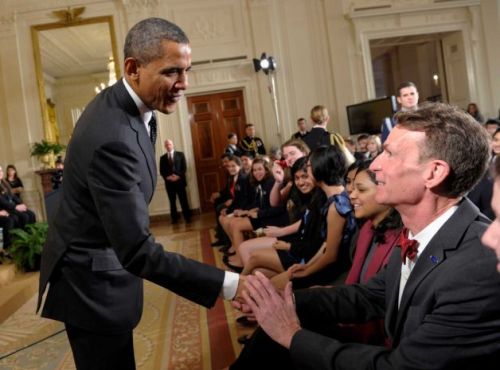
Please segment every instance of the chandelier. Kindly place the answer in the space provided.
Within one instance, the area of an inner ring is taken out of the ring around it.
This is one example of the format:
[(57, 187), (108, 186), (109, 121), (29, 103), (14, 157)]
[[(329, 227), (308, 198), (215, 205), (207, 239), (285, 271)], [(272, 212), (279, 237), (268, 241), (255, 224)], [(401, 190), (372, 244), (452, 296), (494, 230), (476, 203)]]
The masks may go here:
[(108, 62), (107, 64), (108, 76), (109, 74), (107, 85), (106, 83), (102, 82), (94, 88), (95, 93), (97, 94), (103, 90), (107, 87), (113, 85), (117, 80), (116, 81), (115, 65), (113, 57), (110, 57)]

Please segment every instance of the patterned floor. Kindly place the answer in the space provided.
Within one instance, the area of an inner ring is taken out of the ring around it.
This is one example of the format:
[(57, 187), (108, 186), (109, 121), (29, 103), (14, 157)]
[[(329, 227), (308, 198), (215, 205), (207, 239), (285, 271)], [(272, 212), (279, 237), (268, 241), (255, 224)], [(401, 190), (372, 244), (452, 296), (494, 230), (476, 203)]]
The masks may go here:
[[(144, 312), (140, 323), (134, 332), (134, 343), (137, 369), (148, 370), (164, 369), (209, 370), (218, 370), (228, 366), (239, 352), (241, 347), (237, 342), (238, 335), (248, 333), (248, 329), (238, 327), (235, 323), (235, 313), (228, 302), (219, 300), (213, 309), (207, 310), (173, 294), (166, 290), (149, 282), (145, 282), (145, 295)], [(70, 349), (62, 324), (35, 316), (34, 311), (36, 297), (34, 297), (0, 326), (0, 370), (64, 370), (75, 369)], [(191, 258), (220, 266), (220, 254), (210, 246), (210, 231), (204, 230), (192, 230), (156, 237), (169, 251), (175, 251)]]

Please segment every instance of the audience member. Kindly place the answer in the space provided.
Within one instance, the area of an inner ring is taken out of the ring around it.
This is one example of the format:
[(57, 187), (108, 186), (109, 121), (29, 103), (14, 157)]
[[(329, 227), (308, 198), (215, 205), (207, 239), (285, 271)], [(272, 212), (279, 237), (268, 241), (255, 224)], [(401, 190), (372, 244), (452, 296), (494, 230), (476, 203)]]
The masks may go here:
[(271, 169), (275, 180), (270, 196), (270, 200), (271, 206), (276, 207), (286, 204), (290, 219), (292, 223), (300, 219), (300, 215), (305, 209), (304, 205), (301, 200), (298, 189), (294, 186), (294, 182), (289, 178), (287, 169), (292, 168), (295, 162), (299, 159), (309, 154), (309, 148), (302, 140), (292, 139), (281, 145), (283, 156), (283, 160), (274, 162)]
[(275, 163), (273, 162), (278, 161), (282, 160), (282, 153), (281, 148), (277, 147), (271, 147), (269, 157), (270, 163)]
[(356, 144), (354, 140), (350, 137), (346, 138), (344, 138), (345, 145), (352, 155), (354, 155), (356, 151)]
[(219, 221), (220, 215), (225, 213), (224, 210), (232, 204), (234, 196), (235, 185), (238, 180), (239, 173), (247, 175), (245, 171), (242, 171), (242, 162), (240, 158), (236, 156), (232, 156), (225, 154), (221, 157), (223, 169), (227, 172), (227, 176), (225, 186), (218, 192), (213, 193), (210, 200), (214, 203), (214, 207), (217, 223), (215, 236), (216, 240), (210, 245), (215, 246), (223, 246), (221, 251), (225, 252), (229, 249), (230, 243), (229, 237), (228, 237)]
[[(489, 218), (494, 219), (495, 215), (491, 205), (492, 196), (493, 194), (494, 180), (490, 171), (486, 171), (486, 172), (481, 179), (468, 194), (468, 198), (479, 208), (481, 212)], [(493, 135), (491, 146), (492, 151), (490, 163), (492, 168), (497, 160), (497, 156), (500, 155), (500, 129), (498, 129)]]
[(303, 139), (308, 133), (307, 127), (307, 123), (305, 118), (299, 118), (297, 121), (297, 123), (298, 131), (296, 132), (292, 135), (291, 139)]
[[(400, 240), (401, 252), (393, 253), (386, 267), (365, 284), (301, 290), (293, 295), (290, 283), (281, 296), (262, 274), (247, 277), (246, 290), (243, 294), (246, 303), (234, 305), (254, 314), (262, 329), (257, 331), (231, 369), (283, 368), (318, 369), (488, 369), (497, 369), (500, 350), (500, 274), (496, 272), (497, 260), (493, 252), (481, 247), (481, 236), (487, 227), (487, 221), (464, 195), (479, 179), (485, 171), (489, 154), (488, 139), (485, 130), (478, 130), (474, 119), (456, 108), (441, 104), (428, 104), (413, 112), (402, 112), (397, 115), (398, 124), (388, 137), (383, 153), (374, 160), (370, 168), (376, 174), (377, 190), (375, 198), (378, 203), (394, 206), (398, 210), (407, 229)], [(346, 323), (364, 322), (385, 317), (387, 334), (393, 343), (390, 348), (379, 346), (341, 342), (333, 338), (330, 330), (335, 322)], [(487, 233), (486, 244), (493, 244)], [(274, 344), (270, 337), (282, 346)]]
[(252, 153), (245, 151), (243, 151), (240, 158), (241, 160), (241, 165), (244, 172), (248, 175), (250, 175), (251, 167), (254, 157)]
[(325, 107), (321, 105), (317, 105), (311, 109), (310, 116), (313, 125), (311, 130), (309, 132), (303, 139), (311, 151), (321, 146), (330, 146), (330, 134), (327, 129), (327, 125), (330, 119), (328, 111)]
[[(364, 221), (356, 237), (352, 266), (345, 280), (345, 284), (366, 283), (387, 264), (394, 248), (398, 243), (402, 228), (401, 218), (396, 210), (389, 206), (379, 204), (375, 199), (377, 185), (374, 172), (368, 169), (372, 160), (359, 162), (353, 182), (353, 190), (350, 195), (351, 204), (354, 210), (356, 219)], [(386, 342), (383, 320), (375, 320), (364, 324), (354, 325), (341, 325), (337, 338), (349, 342), (358, 342), (382, 345)]]
[(356, 160), (364, 160), (368, 159), (368, 151), (367, 146), (370, 135), (365, 133), (362, 133), (358, 135), (357, 140), (357, 150), (354, 155)]
[(174, 150), (174, 142), (170, 139), (166, 139), (164, 143), (166, 153), (160, 157), (160, 173), (164, 180), (167, 193), (170, 205), (170, 215), (172, 224), (178, 223), (179, 219), (177, 208), (176, 200), (178, 196), (180, 202), (184, 219), (186, 223), (191, 223), (191, 211), (188, 202), (186, 188), (187, 184), (186, 179), (186, 173), (187, 167), (184, 153), (179, 151)]
[(251, 123), (245, 124), (245, 131), (246, 135), (241, 141), (240, 146), (244, 152), (245, 151), (250, 152), (255, 157), (258, 155), (266, 155), (266, 150), (263, 142), (260, 138), (255, 136), (255, 126)]
[[(419, 95), (416, 85), (413, 82), (407, 81), (400, 84), (397, 89), (397, 101), (400, 106), (400, 111), (412, 111), (418, 108)], [(381, 132), (381, 142), (384, 143), (390, 133), (397, 123), (395, 116), (391, 117), (386, 117), (382, 125)]]
[(476, 103), (469, 103), (467, 107), (466, 112), (472, 116), (477, 122), (481, 124), (484, 123), (484, 118), (482, 114), (480, 112), (478, 107)]
[(497, 258), (497, 271), (500, 272), (500, 161), (496, 161), (493, 170), (494, 184), (494, 188), (492, 200), (492, 207), (496, 216), (493, 222), (489, 226), (486, 231), (483, 235), (481, 241), (482, 239), (483, 244), (495, 251)]
[(13, 193), (9, 184), (4, 177), (4, 173), (2, 168), (0, 165), (0, 210), (6, 211), (7, 215), (3, 211), (3, 217), (8, 216), (12, 221), (14, 228), (24, 228), (27, 224), (36, 223), (36, 216), (32, 211), (28, 209), (26, 205)]
[(52, 189), (54, 190), (59, 189), (62, 183), (63, 179), (64, 162), (63, 162), (62, 158), (58, 158), (55, 163), (56, 168), (56, 172), (53, 173), (51, 177)]
[(22, 200), (21, 195), (21, 194), (23, 190), (23, 184), (21, 180), (18, 176), (16, 167), (13, 165), (9, 164), (6, 169), (7, 174), (6, 179), (6, 180), (9, 184), (11, 188), (12, 193), (18, 196), (20, 200)]
[(379, 136), (377, 135), (372, 135), (368, 138), (367, 149), (368, 155), (368, 159), (373, 159), (377, 156), (382, 152), (382, 144)]
[(500, 119), (495, 119), (491, 118), (487, 120), (485, 124), (485, 128), (490, 135), (493, 136), (493, 135), (500, 127)]
[(255, 196), (253, 201), (247, 209), (236, 209), (233, 213), (234, 217), (222, 216), (219, 219), (224, 230), (231, 240), (232, 247), (228, 252), (235, 252), (233, 258), (225, 260), (226, 265), (239, 273), (242, 269), (242, 262), (239, 253), (239, 246), (244, 240), (244, 232), (253, 231), (270, 225), (275, 226), (283, 226), (289, 223), (288, 216), (284, 207), (272, 207), (269, 200), (270, 192), (274, 184), (274, 180), (267, 164), (262, 158), (256, 158), (252, 164), (252, 169), (250, 177), (250, 183), (253, 187), (255, 192)]
[(230, 155), (242, 156), (242, 151), (240, 147), (238, 145), (238, 137), (236, 133), (232, 132), (228, 134), (227, 139), (228, 144), (224, 152)]

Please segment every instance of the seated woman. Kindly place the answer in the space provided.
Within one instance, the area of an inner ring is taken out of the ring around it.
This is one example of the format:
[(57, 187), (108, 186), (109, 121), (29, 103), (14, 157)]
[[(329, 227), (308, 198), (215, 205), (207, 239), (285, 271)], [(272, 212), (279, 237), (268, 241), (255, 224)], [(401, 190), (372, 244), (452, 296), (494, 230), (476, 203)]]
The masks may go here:
[[(357, 219), (364, 219), (365, 221), (358, 234), (352, 266), (345, 280), (345, 284), (365, 283), (385, 266), (398, 242), (402, 228), (402, 223), (398, 212), (389, 206), (379, 204), (375, 201), (376, 185), (375, 174), (369, 170), (371, 159), (359, 163), (353, 182), (353, 189), (350, 195), (350, 199)], [(359, 342), (372, 344), (383, 345), (385, 340), (383, 319), (361, 325), (341, 325), (339, 334), (344, 342)]]
[[(335, 146), (317, 148), (310, 154), (308, 166), (308, 173), (325, 194), (327, 199), (321, 210), (321, 218), (308, 223), (313, 235), (318, 235), (325, 241), (321, 243), (306, 243), (298, 248), (293, 248), (283, 245), (286, 252), (280, 252), (256, 251), (250, 256), (248, 272), (255, 269), (264, 270), (268, 274), (278, 274), (273, 279), (274, 284), (279, 287), (284, 287), (289, 280), (293, 279), (295, 288), (316, 285), (327, 284), (338, 279), (346, 273), (350, 265), (349, 258), (349, 244), (350, 238), (355, 228), (355, 222), (347, 194), (342, 184), (345, 171), (345, 160), (341, 149)], [(319, 228), (314, 231), (315, 227)]]
[(244, 267), (243, 274), (249, 274), (248, 262), (250, 257), (254, 250), (266, 249), (270, 252), (275, 252), (282, 245), (290, 244), (311, 243), (313, 239), (320, 234), (316, 233), (311, 234), (306, 227), (307, 223), (313, 220), (312, 213), (320, 214), (320, 209), (325, 200), (324, 194), (320, 189), (316, 188), (313, 179), (307, 174), (307, 157), (302, 157), (295, 162), (291, 170), (291, 174), (294, 180), (294, 186), (298, 188), (300, 192), (303, 204), (307, 204), (307, 209), (303, 211), (301, 219), (285, 227), (281, 227), (269, 226), (263, 230), (264, 236), (247, 240), (240, 245), (239, 252)]
[(225, 259), (224, 261), (228, 267), (238, 271), (242, 270), (242, 263), (238, 251), (239, 246), (245, 240), (244, 233), (271, 225), (276, 226), (282, 226), (288, 224), (288, 216), (284, 207), (271, 207), (269, 199), (269, 195), (274, 183), (274, 179), (271, 174), (266, 161), (261, 158), (258, 158), (253, 161), (250, 179), (250, 183), (253, 187), (255, 194), (254, 200), (247, 209), (235, 209), (233, 213), (235, 217), (220, 215), (219, 220), (224, 230), (231, 240), (232, 250), (228, 251), (236, 253), (232, 261)]
[(275, 207), (285, 204), (289, 213), (291, 223), (298, 221), (306, 207), (301, 201), (300, 193), (294, 185), (294, 181), (289, 175), (288, 171), (298, 159), (307, 156), (310, 151), (306, 144), (302, 140), (292, 139), (284, 143), (281, 147), (283, 155), (283, 160), (274, 162), (272, 166), (272, 172), (275, 179), (274, 185), (271, 191), (270, 200), (272, 206)]
[(368, 155), (369, 159), (373, 160), (376, 157), (382, 152), (382, 145), (380, 137), (377, 135), (371, 135), (368, 139), (367, 145)]
[(18, 197), (21, 201), (21, 194), (23, 190), (23, 184), (21, 180), (18, 176), (17, 174), (17, 170), (14, 165), (9, 164), (6, 169), (7, 174), (6, 179), (9, 184), (11, 188), (12, 193), (18, 196)]
[(24, 228), (28, 224), (36, 222), (36, 218), (34, 213), (28, 209), (26, 205), (22, 203), (20, 199), (16, 195), (12, 193), (9, 183), (4, 179), (4, 175), (2, 167), (0, 165), (0, 210), (6, 211), (11, 222), (12, 227), (17, 228)]

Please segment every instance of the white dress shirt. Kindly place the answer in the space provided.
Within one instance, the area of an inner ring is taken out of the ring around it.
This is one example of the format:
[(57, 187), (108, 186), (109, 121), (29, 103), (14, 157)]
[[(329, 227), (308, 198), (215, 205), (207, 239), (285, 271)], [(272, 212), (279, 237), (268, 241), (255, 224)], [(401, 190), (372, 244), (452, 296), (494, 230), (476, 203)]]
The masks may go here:
[[(149, 126), (148, 124), (154, 112), (148, 108), (127, 82), (125, 78), (122, 78), (123, 82), (126, 89), (132, 98), (136, 105), (140, 113), (142, 119), (149, 136)], [(229, 300), (233, 299), (236, 294), (239, 281), (239, 274), (233, 273), (235, 272), (225, 271), (225, 275), (222, 289), (221, 294), (224, 299)], [(171, 154), (173, 160), (173, 151)]]
[(416, 264), (419, 257), (425, 249), (433, 237), (455, 212), (459, 207), (456, 205), (451, 207), (441, 215), (429, 224), (417, 234), (414, 237), (409, 231), (408, 239), (413, 240), (417, 240), (419, 244), (418, 243), (417, 257), (412, 261), (406, 257), (406, 263), (401, 265), (401, 273), (399, 293), (398, 306), (399, 307), (404, 289), (407, 281), (415, 264)]

